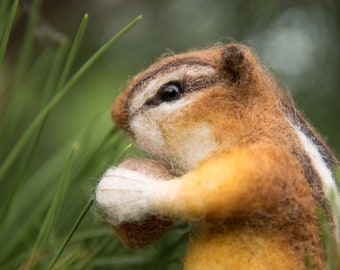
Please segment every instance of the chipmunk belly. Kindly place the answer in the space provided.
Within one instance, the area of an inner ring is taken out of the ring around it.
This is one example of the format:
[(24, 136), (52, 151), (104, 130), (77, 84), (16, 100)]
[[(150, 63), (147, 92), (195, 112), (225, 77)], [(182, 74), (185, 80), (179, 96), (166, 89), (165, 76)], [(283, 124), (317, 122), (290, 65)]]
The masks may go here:
[(234, 228), (229, 233), (226, 225), (225, 233), (208, 230), (199, 234), (197, 238), (192, 239), (185, 261), (185, 270), (197, 270), (201, 269), (216, 270), (226, 270), (230, 269), (245, 270), (263, 270), (267, 269), (270, 270), (305, 269), (303, 261), (292, 247), (285, 240), (285, 236), (268, 232), (260, 232), (252, 227)]

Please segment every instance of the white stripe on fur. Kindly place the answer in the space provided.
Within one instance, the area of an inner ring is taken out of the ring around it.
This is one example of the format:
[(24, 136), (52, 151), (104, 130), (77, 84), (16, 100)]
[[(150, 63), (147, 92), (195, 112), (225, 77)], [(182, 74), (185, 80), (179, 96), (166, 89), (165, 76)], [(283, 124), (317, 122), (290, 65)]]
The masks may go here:
[(186, 76), (198, 77), (208, 75), (215, 73), (215, 68), (208, 66), (203, 66), (198, 64), (192, 65), (183, 64), (183, 65), (177, 67), (171, 72), (167, 72), (159, 75), (154, 79), (148, 82), (142, 86), (143, 90), (133, 98), (130, 108), (130, 113), (133, 113), (142, 107), (145, 102), (156, 94), (159, 88), (163, 85), (169, 82), (182, 80)]
[(336, 188), (336, 184), (331, 171), (323, 159), (317, 147), (312, 141), (312, 140), (307, 137), (301, 130), (296, 127), (294, 127), (296, 133), (304, 149), (308, 154), (311, 160), (312, 164), (314, 168), (318, 174), (320, 176), (321, 180), (326, 188), (328, 190), (332, 188)]
[(338, 211), (340, 210), (340, 199), (335, 180), (331, 171), (323, 159), (321, 154), (318, 148), (308, 136), (304, 133), (297, 127), (293, 126), (296, 133), (304, 149), (310, 158), (312, 163), (313, 167), (319, 175), (323, 185), (324, 194), (327, 199), (332, 199), (334, 205), (332, 205), (331, 209), (335, 226), (334, 234), (337, 241), (340, 242), (340, 235), (339, 231), (340, 225), (339, 215)]

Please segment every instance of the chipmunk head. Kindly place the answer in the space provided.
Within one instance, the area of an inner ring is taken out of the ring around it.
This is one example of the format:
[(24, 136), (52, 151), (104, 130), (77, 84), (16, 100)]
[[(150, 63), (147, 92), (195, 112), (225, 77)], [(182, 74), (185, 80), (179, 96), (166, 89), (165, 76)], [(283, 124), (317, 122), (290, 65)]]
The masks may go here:
[[(261, 90), (264, 79), (264, 72), (253, 55), (247, 47), (235, 44), (230, 44), (225, 46), (215, 47), (205, 50), (190, 52), (164, 58), (154, 64), (133, 78), (125, 90), (118, 99), (113, 107), (112, 114), (115, 122), (129, 133), (143, 150), (167, 161), (184, 171), (190, 170), (217, 149), (226, 148), (245, 139), (253, 130), (254, 120), (254, 109), (257, 105), (260, 98), (269, 101), (267, 95)], [(246, 115), (248, 111), (253, 111), (253, 116)], [(255, 113), (258, 117), (262, 113)]]

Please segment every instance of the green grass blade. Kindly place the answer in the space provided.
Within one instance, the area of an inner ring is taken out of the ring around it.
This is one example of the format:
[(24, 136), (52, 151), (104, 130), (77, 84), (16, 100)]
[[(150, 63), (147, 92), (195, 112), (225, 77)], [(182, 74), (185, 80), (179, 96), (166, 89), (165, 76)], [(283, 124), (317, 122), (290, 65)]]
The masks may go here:
[(0, 38), (3, 33), (4, 29), (6, 23), (5, 22), (7, 19), (7, 11), (9, 3), (9, 0), (1, 0), (0, 3)]
[(28, 148), (27, 153), (28, 151), (28, 154), (24, 161), (22, 166), (19, 170), (17, 180), (14, 186), (14, 190), (9, 192), (10, 195), (7, 200), (4, 204), (3, 210), (0, 213), (0, 230), (3, 230), (5, 228), (6, 231), (7, 226), (10, 226), (10, 219), (8, 218), (14, 199), (16, 196), (18, 191), (22, 185), (23, 182), (26, 178), (26, 174), (31, 163), (33, 158), (32, 158), (42, 133), (43, 123), (40, 128), (40, 129), (37, 130), (37, 135), (36, 133), (32, 143)]
[[(22, 89), (26, 89), (24, 91), (20, 91), (13, 99), (9, 99), (4, 105), (3, 112), (0, 122), (0, 160), (3, 161), (7, 157), (8, 153), (20, 136), (19, 130), (22, 130), (22, 125), (24, 121), (21, 119), (28, 119), (28, 115), (23, 113), (27, 112), (27, 104), (33, 104), (29, 102), (34, 102), (39, 109), (44, 105), (43, 99), (31, 99), (36, 96), (42, 96), (41, 91), (43, 88), (45, 79), (48, 75), (49, 68), (51, 65), (51, 60), (53, 57), (55, 49), (49, 46), (43, 49), (36, 57), (30, 68), (30, 77), (25, 80), (21, 85)], [(10, 96), (13, 90), (14, 89), (10, 86), (6, 89), (4, 89), (4, 96)]]
[(155, 260), (151, 257), (146, 257), (145, 255), (141, 254), (136, 254), (134, 255), (128, 254), (126, 255), (121, 256), (114, 258), (104, 258), (96, 260), (90, 265), (93, 267), (99, 267), (113, 269), (116, 267), (125, 267), (125, 269), (129, 269), (132, 267), (138, 267), (138, 269), (142, 269), (140, 268), (145, 265), (149, 265)]
[[(34, 45), (34, 30), (39, 18), (40, 8), (42, 0), (33, 0), (31, 6), (29, 19), (23, 40), (21, 50), (17, 62), (16, 70), (13, 78), (15, 78), (13, 85), (9, 93), (10, 94), (7, 101), (6, 111), (4, 113), (6, 116), (4, 120), (0, 124), (0, 129), (6, 130), (6, 136), (13, 133), (14, 127), (18, 120), (20, 111), (18, 112), (16, 105), (16, 98), (21, 94), (17, 92), (19, 92), (23, 82), (26, 73), (30, 64), (33, 53), (32, 53)], [(7, 141), (8, 137), (4, 139), (2, 138), (3, 141)]]
[[(47, 115), (46, 118), (42, 121), (41, 125), (37, 129), (31, 144), (26, 148), (27, 155), (23, 162), (18, 174), (17, 181), (14, 189), (11, 195), (7, 201), (5, 205), (3, 213), (0, 213), (0, 229), (1, 227), (1, 221), (8, 221), (7, 217), (11, 207), (13, 201), (19, 188), (21, 187), (22, 183), (26, 178), (29, 167), (33, 159), (34, 154), (38, 145), (43, 129), (47, 119)], [(66, 50), (67, 46), (67, 41), (62, 41), (55, 55), (51, 65), (52, 67), (49, 73), (48, 72), (48, 77), (46, 81), (46, 85), (44, 88), (46, 93), (46, 97), (48, 98), (48, 94), (53, 91), (54, 84), (56, 80), (55, 79), (59, 72), (60, 64), (62, 60)]]
[(115, 158), (114, 164), (117, 164), (128, 151), (132, 146), (134, 144), (130, 143), (119, 153), (119, 154), (116, 159)]
[(49, 101), (54, 94), (56, 89), (60, 89), (61, 88), (55, 86), (57, 86), (58, 78), (59, 78), (63, 63), (69, 44), (68, 39), (64, 38), (61, 42), (54, 55), (49, 72), (48, 73), (44, 88), (44, 95), (43, 99), (45, 102)]
[(39, 126), (50, 112), (62, 99), (69, 91), (72, 87), (82, 76), (106, 50), (110, 48), (117, 40), (131, 29), (137, 22), (141, 20), (142, 16), (138, 16), (130, 23), (119, 32), (111, 39), (106, 43), (83, 64), (80, 68), (66, 84), (58, 93), (45, 107), (38, 115), (26, 130), (9, 154), (8, 156), (0, 168), (0, 183), (2, 182), (6, 174), (13, 164), (16, 159), (20, 154), (27, 142), (34, 133)]
[(10, 270), (17, 269), (18, 265), (20, 265), (20, 264), (25, 258), (26, 254), (19, 254), (13, 258), (12, 259), (12, 260), (8, 262), (7, 260), (6, 264), (2, 265), (1, 266), (1, 270)]
[(9, 0), (3, 0), (1, 1), (0, 2), (0, 14), (2, 17), (5, 13), (8, 6)]
[[(158, 256), (157, 260), (156, 261), (145, 268), (143, 269), (151, 270), (156, 268), (156, 266), (167, 265), (168, 263), (167, 261), (173, 252), (178, 249), (178, 247), (183, 245), (186, 241), (187, 243), (188, 235), (188, 231), (189, 231), (188, 227), (186, 228), (177, 230), (180, 232), (177, 239), (174, 239), (174, 243), (173, 241), (169, 246), (167, 246), (166, 250), (162, 251), (162, 256)], [(173, 237), (175, 236), (174, 234)]]
[(76, 151), (79, 146), (75, 143), (71, 150), (68, 158), (66, 162), (64, 170), (58, 184), (56, 191), (49, 209), (33, 249), (29, 258), (27, 262), (24, 267), (24, 269), (30, 269), (35, 268), (38, 262), (40, 257), (46, 246), (48, 239), (53, 227), (55, 220), (57, 216), (67, 188), (68, 184), (70, 180), (70, 174), (74, 159)]
[(8, 22), (4, 35), (1, 45), (0, 50), (0, 64), (1, 66), (2, 62), (7, 46), (11, 30), (13, 25), (14, 17), (16, 13), (19, 0), (15, 0), (12, 6), (12, 7)]
[(335, 173), (335, 178), (337, 182), (337, 184), (340, 188), (340, 167), (337, 167), (335, 170), (334, 175)]
[[(9, 262), (10, 256), (20, 249), (20, 243), (27, 243), (27, 238), (31, 239), (30, 242), (34, 241), (33, 237), (29, 236), (32, 232), (45, 209), (47, 209), (50, 202), (44, 198), (40, 198), (41, 194), (46, 194), (47, 199), (51, 197), (53, 192), (47, 187), (58, 180), (58, 174), (53, 171), (60, 165), (69, 151), (71, 143), (65, 143), (54, 155), (47, 158), (46, 163), (41, 164), (38, 170), (29, 178), (24, 177), (21, 185), (17, 186), (18, 192), (11, 206), (10, 216), (4, 219), (0, 217), (0, 245), (7, 247), (0, 254), (0, 265), (3, 266), (4, 262)], [(115, 141), (117, 136), (111, 132), (109, 127), (101, 132), (87, 138), (87, 135), (95, 130), (100, 126), (107, 122), (106, 114), (99, 117), (95, 117), (89, 126), (88, 126), (70, 141), (79, 141), (81, 145), (85, 145), (87, 147), (79, 148), (77, 162), (72, 170), (74, 180), (87, 179), (89, 176), (97, 178), (105, 166), (105, 162), (97, 164), (99, 159), (106, 160), (102, 152), (98, 152), (99, 148), (114, 149), (116, 148), (106, 144), (112, 142), (112, 136)], [(79, 205), (79, 211), (68, 218), (66, 214), (64, 215), (65, 219), (59, 220), (58, 225), (59, 227), (65, 220), (69, 220), (70, 225), (67, 225), (66, 229), (73, 225), (73, 220), (74, 216), (78, 216), (83, 206), (81, 199)], [(23, 213), (30, 212), (32, 208), (35, 211), (28, 216), (22, 217)], [(23, 193), (30, 194), (28, 198), (22, 199)], [(91, 166), (94, 170), (87, 171)], [(71, 191), (75, 186), (70, 186)], [(82, 174), (78, 173), (81, 168)], [(72, 200), (73, 205), (76, 202)], [(39, 220), (39, 224), (43, 223)]]
[[(102, 241), (100, 245), (97, 246), (97, 247), (90, 256), (87, 257), (83, 262), (78, 264), (75, 270), (78, 270), (86, 269), (90, 268), (88, 267), (97, 256), (102, 253), (109, 244), (112, 243), (113, 239), (110, 237), (108, 237)], [(117, 241), (116, 243), (117, 247), (119, 246)]]
[(62, 73), (60, 77), (59, 81), (57, 85), (57, 89), (60, 89), (65, 83), (65, 82), (70, 70), (75, 58), (77, 51), (82, 40), (84, 35), (88, 19), (88, 14), (85, 14), (83, 17), (79, 27), (79, 29), (77, 33), (72, 46)]
[(23, 45), (18, 62), (18, 68), (15, 75), (16, 81), (16, 83), (13, 90), (17, 90), (17, 88), (20, 84), (24, 77), (29, 66), (30, 60), (33, 54), (32, 53), (34, 42), (34, 30), (39, 18), (40, 9), (42, 0), (33, 0), (31, 7), (28, 25), (27, 28), (23, 42)]
[(60, 249), (52, 261), (48, 269), (53, 269), (54, 266), (57, 261), (61, 255), (72, 237), (82, 221), (85, 216), (91, 207), (93, 203), (93, 199), (91, 199), (86, 205), (76, 221), (72, 228), (70, 232), (64, 241)]
[(92, 66), (95, 61), (106, 51), (119, 39), (131, 29), (136, 23), (142, 19), (141, 15), (137, 17), (126, 26), (112, 38), (107, 42), (88, 59), (84, 64), (68, 82), (63, 89), (67, 89), (73, 86), (78, 79), (88, 70), (90, 66)]
[[(18, 251), (16, 250), (21, 250), (21, 254), (25, 253), (25, 257), (22, 258), (21, 263), (24, 262), (24, 259), (27, 259), (29, 255), (28, 252), (24, 253), (20, 247), (21, 243), (28, 243), (25, 239), (29, 236), (30, 240), (29, 243), (34, 243), (35, 239), (31, 240), (30, 234), (32, 233), (32, 228), (36, 227), (36, 222), (42, 220), (41, 218), (50, 204), (49, 196), (39, 199), (39, 205), (35, 208), (33, 213), (24, 221), (18, 226), (12, 223), (13, 226), (16, 226), (17, 230), (15, 233), (11, 232), (5, 231), (6, 234), (9, 234), (6, 240), (1, 242), (1, 246), (6, 246), (6, 250), (4, 248), (0, 254), (0, 261), (1, 269), (6, 268), (8, 264), (11, 265), (13, 259), (15, 262), (17, 256), (12, 256)], [(13, 267), (9, 267), (10, 269), (14, 269)]]

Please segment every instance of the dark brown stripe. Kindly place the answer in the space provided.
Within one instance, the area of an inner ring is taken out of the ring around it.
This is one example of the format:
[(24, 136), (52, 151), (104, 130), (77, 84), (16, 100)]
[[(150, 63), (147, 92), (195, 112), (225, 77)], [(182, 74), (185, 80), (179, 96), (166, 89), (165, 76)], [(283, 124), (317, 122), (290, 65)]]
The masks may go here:
[(304, 151), (302, 159), (302, 162), (304, 173), (308, 183), (312, 190), (313, 197), (317, 202), (320, 207), (324, 210), (327, 217), (329, 221), (333, 222), (333, 217), (331, 209), (325, 197), (325, 195), (320, 177), (312, 165), (310, 157)]
[[(198, 91), (204, 89), (206, 89), (214, 85), (218, 82), (218, 77), (216, 76), (202, 76), (197, 78), (187, 77), (185, 78), (181, 81), (176, 81), (177, 84), (178, 82), (183, 91), (183, 93), (181, 97), (182, 98), (186, 95), (192, 92)], [(162, 102), (159, 95), (157, 94), (145, 102), (144, 106), (145, 105), (149, 107), (154, 107), (160, 105)]]
[(336, 158), (334, 154), (331, 150), (326, 144), (325, 142), (317, 132), (302, 115), (291, 103), (286, 100), (281, 99), (281, 103), (285, 110), (286, 114), (295, 126), (299, 127), (304, 134), (315, 144), (319, 151), (321, 155), (323, 160), (326, 164), (328, 168), (332, 171), (338, 163)]
[[(128, 116), (125, 121), (127, 123), (129, 122), (129, 118), (131, 117), (129, 114), (129, 105), (130, 107), (129, 101), (131, 101), (134, 95), (142, 89), (143, 85), (145, 85), (148, 81), (153, 79), (159, 75), (161, 73), (166, 72), (170, 70), (178, 67), (182, 65), (199, 65), (207, 67), (214, 67), (208, 63), (204, 62), (199, 58), (195, 57), (184, 57), (179, 59), (171, 61), (152, 71), (147, 73), (133, 86), (130, 89), (127, 93), (124, 99), (124, 104), (123, 106), (124, 110)], [(128, 129), (128, 125), (124, 128)]]
[(327, 166), (331, 171), (336, 166), (337, 162), (337, 161), (334, 154), (326, 144), (322, 138), (321, 137), (302, 115), (299, 111), (296, 114), (298, 125), (301, 129), (301, 130), (317, 147), (322, 156), (323, 160), (327, 165)]
[(181, 58), (170, 62), (165, 64), (157, 69), (154, 70), (144, 75), (130, 90), (128, 96), (128, 100), (137, 92), (141, 90), (142, 86), (150, 80), (154, 79), (155, 78), (161, 73), (166, 72), (170, 70), (178, 67), (182, 65), (189, 65), (187, 66), (195, 65), (199, 65), (208, 67), (212, 67), (211, 65), (205, 62), (204, 62), (199, 58), (191, 57), (187, 57), (185, 58)]
[[(294, 125), (301, 129), (301, 130), (315, 145), (318, 149), (324, 162), (328, 169), (332, 172), (337, 163), (335, 156), (329, 148), (325, 143), (321, 137), (311, 125), (307, 121), (297, 109), (286, 99), (281, 98), (281, 104), (282, 104), (287, 116)], [(302, 158), (298, 151), (296, 154), (302, 164), (305, 176), (308, 183), (312, 190), (314, 199), (316, 200), (319, 205), (325, 212), (329, 220), (329, 221), (333, 222), (333, 218), (331, 209), (327, 201), (325, 196), (323, 184), (321, 179), (319, 175), (313, 165), (310, 158), (304, 149), (303, 150)]]

